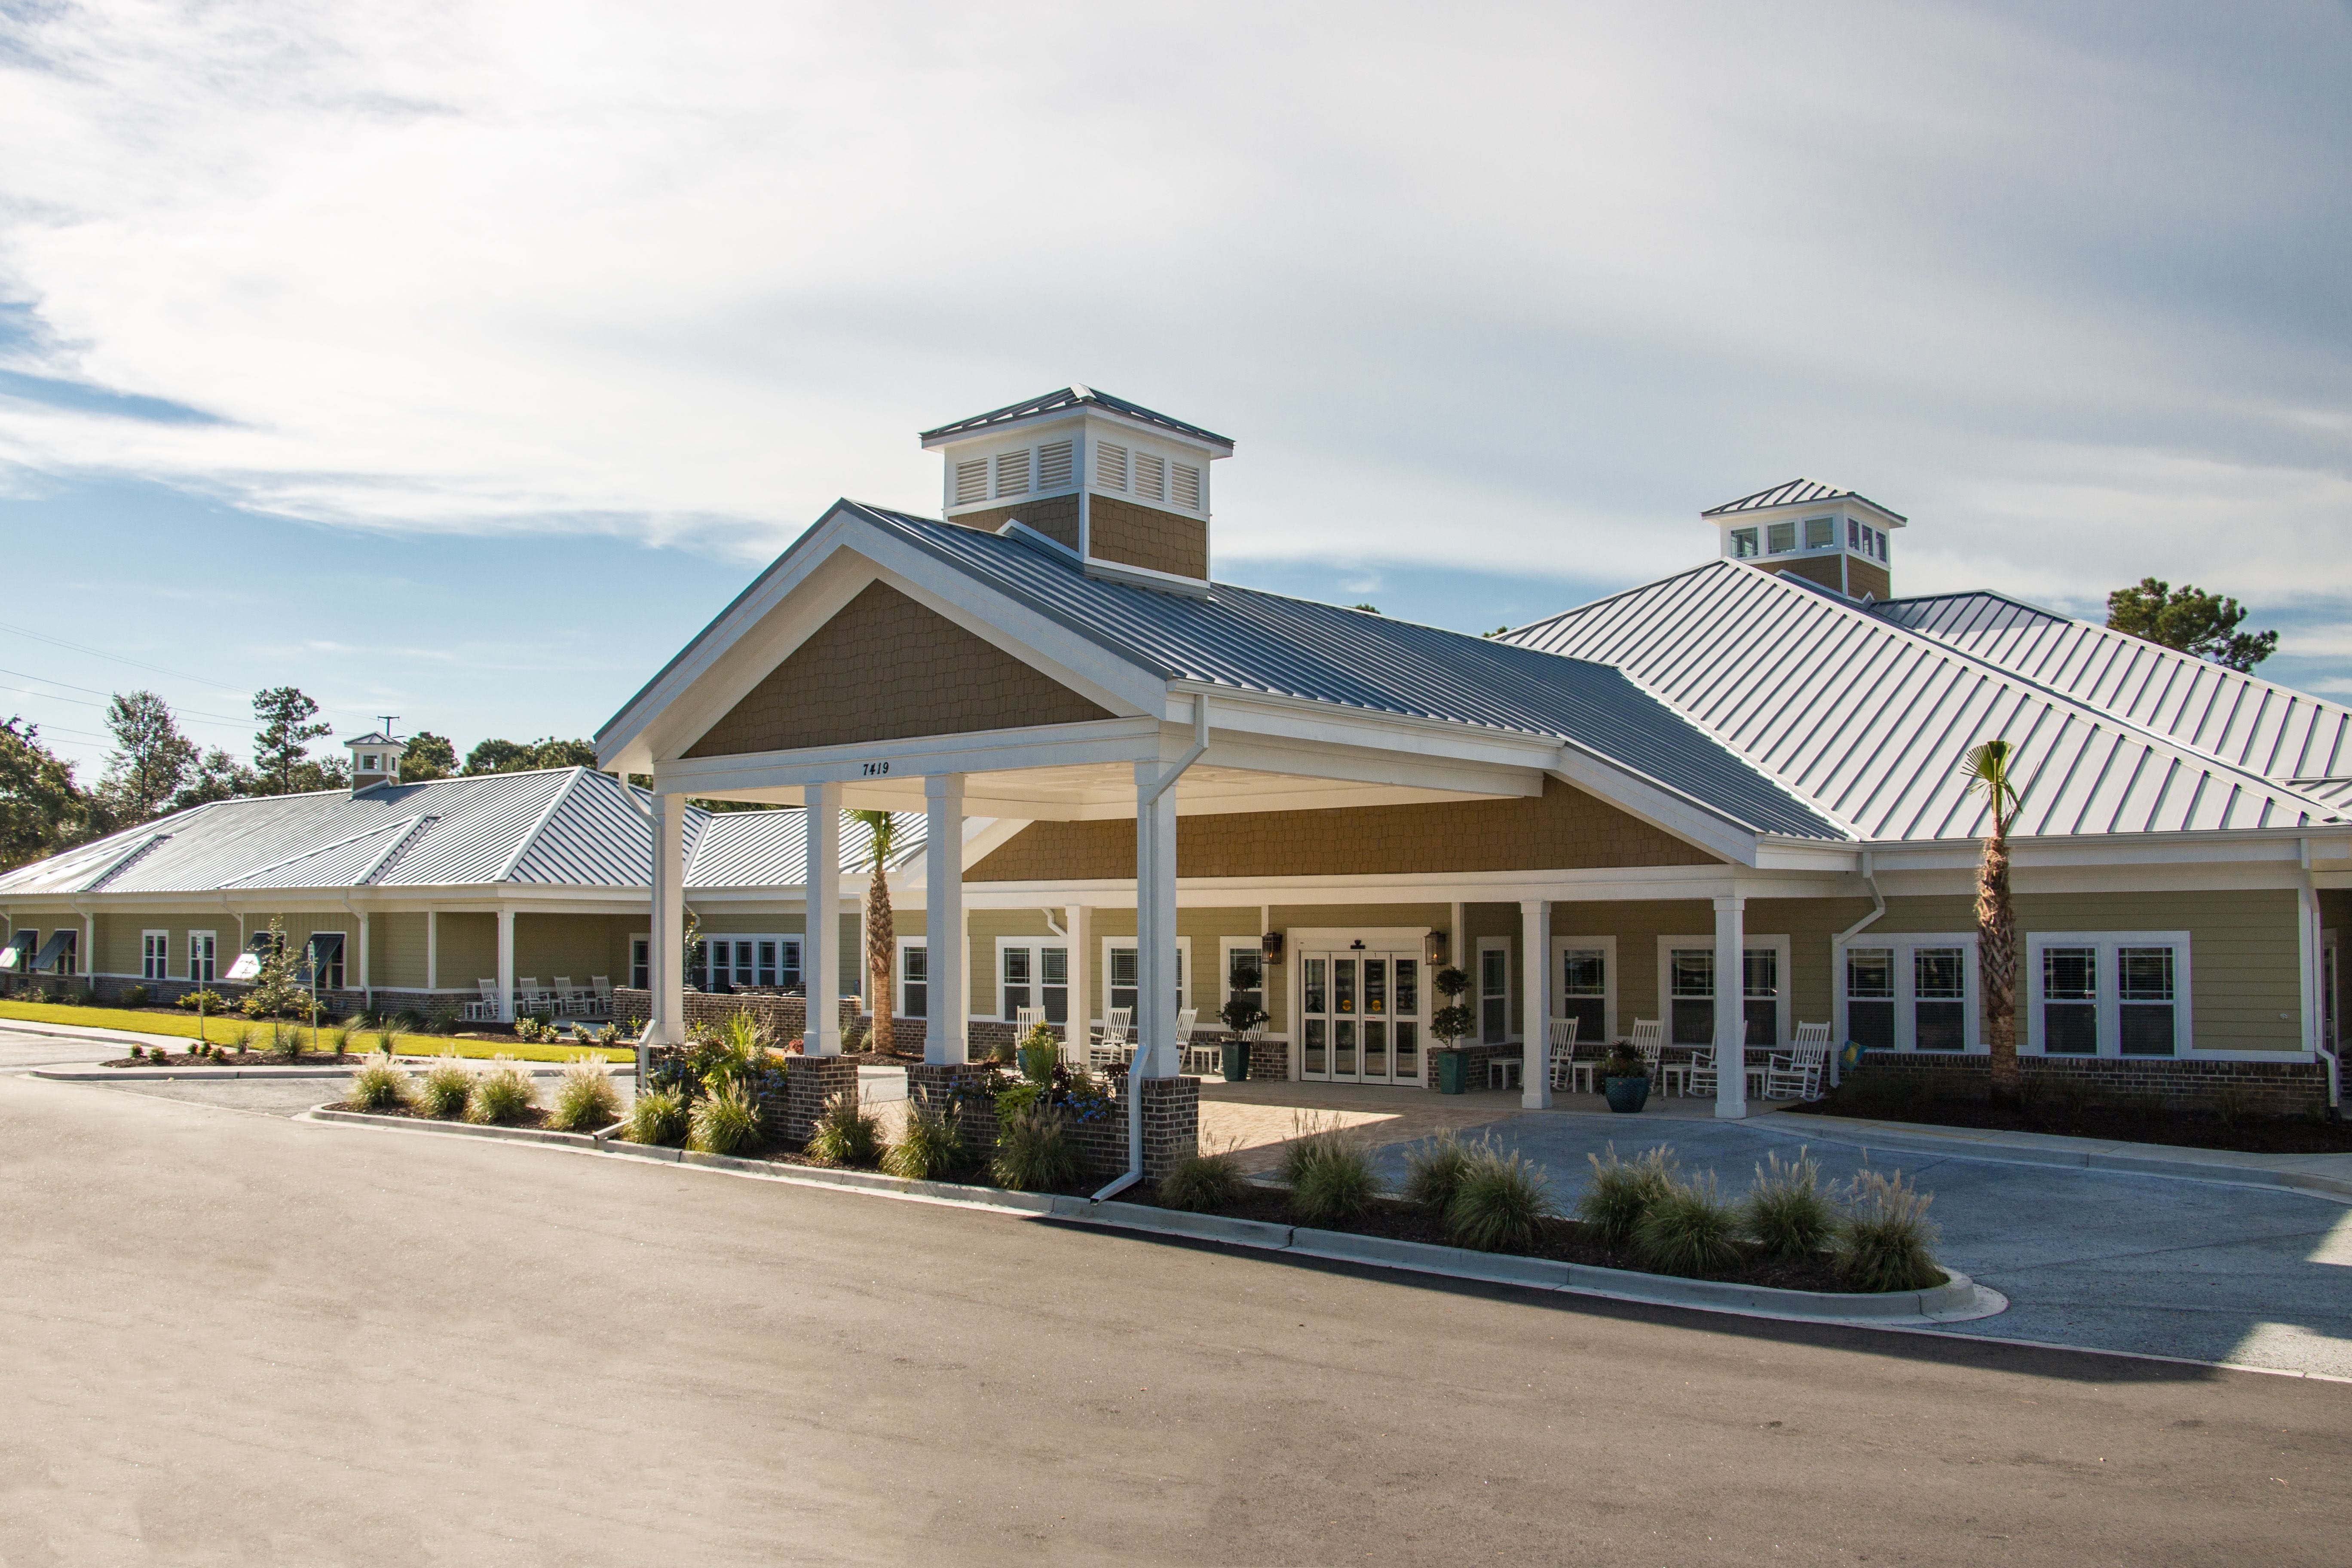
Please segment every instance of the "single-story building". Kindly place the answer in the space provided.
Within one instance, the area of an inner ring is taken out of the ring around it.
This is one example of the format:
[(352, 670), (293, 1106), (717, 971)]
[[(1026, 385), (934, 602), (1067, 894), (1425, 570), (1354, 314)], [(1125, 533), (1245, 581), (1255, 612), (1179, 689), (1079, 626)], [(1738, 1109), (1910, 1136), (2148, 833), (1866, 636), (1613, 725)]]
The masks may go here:
[[(1253, 996), (1273, 1016), (1259, 1070), (1352, 1084), (1427, 1084), (1436, 971), (1466, 971), (1475, 1047), (1538, 1107), (1550, 1019), (1572, 1018), (1588, 1042), (1658, 1020), (1667, 1041), (1742, 1060), (1820, 1023), (1889, 1064), (1981, 1071), (1987, 1045), (1971, 891), (1987, 812), (1959, 771), (1970, 746), (1998, 737), (2018, 745), (2023, 802), (2014, 830), (2021, 1049), (2030, 1077), (2184, 1099), (2225, 1083), (2276, 1107), (2333, 1101), (2336, 937), (2352, 913), (2352, 710), (1993, 594), (1896, 597), (1892, 543), (1910, 520), (1850, 489), (1798, 479), (1703, 512), (1712, 558), (1685, 572), (1489, 638), (1217, 582), (1210, 473), (1234, 450), (1227, 437), (1079, 385), (923, 433), (945, 461), (940, 518), (839, 500), (627, 702), (597, 736), (599, 766), (654, 779), (653, 1035), (675, 1037), (688, 977), (675, 970), (696, 831), (688, 796), (810, 807), (807, 883), (830, 900), (842, 860), (827, 845), (845, 806), (925, 814), (928, 847), (902, 893), (898, 1006), (927, 1019), (932, 1062), (961, 1061), (971, 1025), (1031, 1005), (1081, 1026), (1133, 1005), (1144, 1079), (1174, 1074), (1178, 1013)], [(1744, 1114), (1746, 1075), (1723, 1072), (1717, 1112)]]

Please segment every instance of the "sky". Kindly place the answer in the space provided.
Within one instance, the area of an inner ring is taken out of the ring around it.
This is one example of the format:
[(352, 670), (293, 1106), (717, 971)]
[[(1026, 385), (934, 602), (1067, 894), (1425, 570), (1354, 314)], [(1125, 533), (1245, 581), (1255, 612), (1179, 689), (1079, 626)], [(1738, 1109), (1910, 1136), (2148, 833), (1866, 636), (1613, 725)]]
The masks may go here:
[(2110, 589), (2150, 574), (2236, 595), (2283, 637), (2271, 677), (2352, 700), (2352, 8), (2331, 4), (1192, 6), (145, 3), (0, 0), (0, 700), (95, 775), (105, 692), (149, 685), (177, 705), (199, 742), (246, 750), (253, 689), (299, 684), (346, 736), (386, 715), (457, 739), (589, 734), (837, 495), (936, 513), (941, 476), (916, 430), (1082, 381), (1236, 438), (1215, 479), (1218, 575), (1475, 632), (1519, 622), (1702, 562), (1717, 547), (1701, 509), (1801, 475), (1853, 488), (1911, 519), (1892, 552), (1898, 594), (1990, 587), (2095, 619)]

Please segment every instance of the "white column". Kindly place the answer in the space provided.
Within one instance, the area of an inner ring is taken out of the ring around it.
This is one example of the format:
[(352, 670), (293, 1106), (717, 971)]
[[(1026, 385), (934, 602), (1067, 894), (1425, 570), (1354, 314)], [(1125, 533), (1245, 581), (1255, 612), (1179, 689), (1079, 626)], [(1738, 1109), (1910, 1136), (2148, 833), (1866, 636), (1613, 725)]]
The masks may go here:
[(1065, 1058), (1081, 1068), (1088, 1063), (1093, 1014), (1090, 956), (1095, 946), (1091, 907), (1072, 905), (1065, 907), (1063, 924), (1068, 939), (1069, 959), (1067, 1000), (1068, 1020), (1065, 1032)]
[(652, 799), (654, 837), (652, 889), (653, 902), (649, 964), (651, 1043), (681, 1044), (685, 1041), (683, 988), (684, 900), (683, 897), (685, 798), (680, 795), (656, 794)]
[(1477, 1005), (1475, 988), (1476, 976), (1470, 967), (1469, 960), (1471, 956), (1466, 931), (1466, 904), (1456, 900), (1449, 905), (1450, 926), (1448, 946), (1448, 964), (1472, 975), (1473, 990), (1465, 994), (1472, 995), (1474, 1007)]
[(961, 878), (963, 774), (940, 774), (925, 777), (927, 821), (925, 906), (929, 1003), (925, 1054), (926, 1062), (959, 1064), (968, 1061), (969, 985), (966, 974), (969, 948), (966, 941)]
[(1525, 1109), (1549, 1109), (1552, 1103), (1548, 1060), (1552, 905), (1548, 900), (1522, 900), (1522, 987), (1524, 1016), (1523, 1033), (1522, 1103)]
[(1138, 1047), (1134, 1076), (1160, 1078), (1175, 1076), (1179, 1068), (1174, 1031), (1177, 1009), (1175, 971), (1177, 934), (1176, 791), (1171, 786), (1150, 797), (1167, 766), (1166, 763), (1137, 763), (1138, 817), (1137, 931), (1138, 994), (1135, 1020)]
[(373, 1001), (369, 965), (370, 931), (370, 916), (362, 910), (358, 916), (358, 940), (359, 943), (358, 970), (359, 987), (362, 992), (367, 1004), (372, 1006)]
[(425, 912), (425, 986), (429, 991), (438, 989), (437, 957), (437, 910), (428, 909)]
[(501, 905), (497, 913), (497, 960), (500, 1020), (511, 1022), (515, 1016), (513, 990), (515, 982), (514, 930), (515, 912), (510, 906)]
[(810, 1056), (836, 1056), (841, 1050), (838, 1002), (840, 995), (840, 880), (842, 790), (838, 783), (810, 785), (803, 791), (807, 816), (803, 964), (806, 1016), (803, 1049)]
[(1717, 1069), (1717, 1118), (1742, 1119), (1747, 1115), (1745, 1056), (1744, 993), (1744, 896), (1735, 895), (1714, 899), (1716, 928), (1715, 1029)]
[(84, 934), (78, 960), (78, 967), (84, 979), (98, 973), (98, 956), (95, 937), (94, 913), (86, 912), (84, 918)]

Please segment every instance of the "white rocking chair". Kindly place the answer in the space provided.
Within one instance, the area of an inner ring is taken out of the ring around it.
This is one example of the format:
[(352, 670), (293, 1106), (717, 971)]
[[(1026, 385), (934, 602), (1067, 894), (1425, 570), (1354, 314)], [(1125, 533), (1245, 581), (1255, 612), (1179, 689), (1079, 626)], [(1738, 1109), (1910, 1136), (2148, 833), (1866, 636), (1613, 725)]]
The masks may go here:
[(1105, 1014), (1105, 1022), (1099, 1035), (1088, 1051), (1089, 1065), (1097, 1070), (1130, 1063), (1134, 1049), (1131, 1038), (1132, 1008), (1108, 1008)]
[(478, 979), (479, 1000), (463, 1004), (462, 1013), (465, 1020), (473, 1022), (496, 1021), (500, 1017), (500, 1002), (498, 980), (494, 977)]

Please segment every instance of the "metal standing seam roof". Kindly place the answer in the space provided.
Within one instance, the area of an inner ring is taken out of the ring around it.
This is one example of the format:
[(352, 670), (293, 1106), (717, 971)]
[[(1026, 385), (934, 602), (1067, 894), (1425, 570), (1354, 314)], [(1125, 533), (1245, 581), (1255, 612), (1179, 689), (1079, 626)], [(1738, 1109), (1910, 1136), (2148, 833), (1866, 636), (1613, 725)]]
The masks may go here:
[(978, 435), (998, 426), (1041, 415), (1095, 406), (1178, 434), (1232, 449), (1233, 439), (1077, 383), (1034, 398), (920, 432), (919, 439), (927, 442), (950, 435)]
[(2352, 710), (2098, 625), (2074, 619), (1999, 594), (1979, 592), (1885, 601), (1872, 614), (2045, 687), (2113, 711), (2198, 752), (2268, 777), (2285, 780), (2352, 776)]
[(1848, 837), (1842, 826), (1751, 767), (1614, 669), (1385, 616), (1226, 584), (1215, 584), (1207, 597), (1172, 594), (1088, 577), (1070, 557), (1002, 536), (848, 502), (865, 518), (1165, 679), (1321, 702), (1360, 710), (1476, 726), (1580, 745), (1757, 831), (1813, 838)]
[[(180, 893), (243, 890), (521, 885), (642, 889), (648, 885), (651, 826), (612, 776), (580, 767), (470, 777), (375, 787), (356, 795), (341, 791), (210, 803), (0, 875), (0, 895)], [(804, 817), (797, 807), (718, 814), (689, 806), (687, 824), (688, 888), (799, 886), (804, 872)], [(853, 874), (865, 868), (869, 835), (853, 820), (844, 824), (843, 868)], [(922, 817), (917, 813), (898, 823), (907, 855), (920, 849)]]
[(1980, 799), (1967, 793), (1958, 764), (1978, 742), (2000, 736), (2019, 743), (2025, 778), (2016, 832), (2026, 837), (2292, 826), (2342, 819), (2329, 804), (2153, 734), (2093, 703), (2043, 688), (1848, 603), (1739, 563), (1720, 561), (1517, 629), (1511, 642), (1612, 665), (1790, 787), (1878, 842), (1977, 837), (1990, 826)]
[(1907, 518), (1851, 489), (1832, 486), (1806, 478), (1800, 478), (1704, 510), (1701, 518), (1710, 518), (1784, 506), (1851, 498), (1862, 500), (1882, 512), (1907, 522)]

